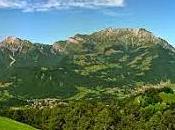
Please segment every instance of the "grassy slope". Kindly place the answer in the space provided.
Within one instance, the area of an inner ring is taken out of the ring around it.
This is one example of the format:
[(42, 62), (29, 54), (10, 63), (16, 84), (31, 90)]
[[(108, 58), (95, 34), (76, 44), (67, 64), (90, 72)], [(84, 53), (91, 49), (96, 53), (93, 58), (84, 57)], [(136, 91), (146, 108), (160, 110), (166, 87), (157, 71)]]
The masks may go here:
[(30, 126), (20, 123), (10, 119), (2, 117), (0, 117), (0, 130), (36, 130), (36, 129)]

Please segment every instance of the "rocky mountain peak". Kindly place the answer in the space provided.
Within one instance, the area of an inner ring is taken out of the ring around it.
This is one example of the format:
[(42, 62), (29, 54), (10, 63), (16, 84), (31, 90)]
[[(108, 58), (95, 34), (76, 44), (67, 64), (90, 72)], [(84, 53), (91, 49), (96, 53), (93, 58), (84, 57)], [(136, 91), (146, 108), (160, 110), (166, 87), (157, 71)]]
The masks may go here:
[(4, 45), (9, 46), (15, 47), (22, 46), (23, 45), (28, 46), (32, 44), (31, 42), (27, 40), (23, 40), (15, 36), (9, 36), (7, 37), (1, 42), (0, 43)]
[(143, 28), (107, 28), (103, 30), (98, 33), (102, 33), (105, 34), (105, 33), (109, 35), (113, 35), (116, 34), (114, 35), (125, 34), (131, 34), (137, 36), (148, 36), (153, 35), (151, 32)]
[(2, 50), (6, 49), (4, 50), (8, 50), (12, 52), (14, 57), (15, 53), (20, 52), (18, 53), (23, 52), (21, 51), (25, 49), (23, 48), (28, 48), (32, 46), (32, 43), (31, 42), (27, 40), (23, 40), (14, 36), (10, 36), (6, 37), (1, 43), (0, 41), (0, 47)]
[(2, 44), (8, 45), (11, 46), (15, 46), (21, 44), (21, 39), (18, 38), (14, 36), (9, 36), (5, 38), (2, 42)]

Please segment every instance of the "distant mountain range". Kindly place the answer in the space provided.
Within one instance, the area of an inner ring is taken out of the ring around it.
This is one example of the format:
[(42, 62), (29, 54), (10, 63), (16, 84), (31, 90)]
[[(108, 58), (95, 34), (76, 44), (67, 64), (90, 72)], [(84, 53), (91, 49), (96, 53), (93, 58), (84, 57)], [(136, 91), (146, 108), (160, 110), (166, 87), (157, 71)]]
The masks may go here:
[[(23, 40), (15, 37), (8, 37), (0, 43), (0, 84), (6, 87), (1, 87), (2, 93), (0, 94), (8, 94), (7, 98), (16, 97), (22, 99), (45, 98), (71, 98), (76, 96), (81, 93), (81, 99), (94, 95), (93, 90), (99, 88), (104, 91), (116, 88), (133, 88), (139, 85), (148, 84), (156, 84), (162, 81), (168, 81), (175, 82), (175, 50), (167, 41), (155, 36), (150, 32), (142, 28), (138, 29), (130, 29), (126, 28), (122, 29), (117, 29), (109, 28), (87, 35), (77, 34), (65, 41), (56, 41), (53, 45), (39, 44), (34, 44), (27, 40)], [(88, 93), (82, 94), (85, 90), (91, 91)]]

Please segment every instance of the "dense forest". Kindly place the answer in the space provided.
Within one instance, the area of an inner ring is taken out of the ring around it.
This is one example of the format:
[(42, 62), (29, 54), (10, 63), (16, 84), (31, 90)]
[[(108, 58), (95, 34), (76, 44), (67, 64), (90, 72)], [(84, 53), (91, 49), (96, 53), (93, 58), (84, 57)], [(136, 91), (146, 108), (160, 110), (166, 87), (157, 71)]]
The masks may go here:
[[(30, 125), (36, 128), (44, 130), (143, 130), (171, 130), (175, 129), (175, 94), (173, 90), (175, 86), (168, 82), (166, 83), (162, 83), (157, 86), (146, 86), (139, 88), (133, 92), (131, 92), (128, 96), (123, 98), (112, 96), (108, 96), (100, 98), (95, 99), (85, 99), (68, 101), (50, 100), (48, 99), (31, 101), (26, 105), (20, 108), (18, 107), (11, 108), (5, 107), (1, 109), (0, 114), (16, 120)], [(19, 106), (19, 101), (17, 103)]]

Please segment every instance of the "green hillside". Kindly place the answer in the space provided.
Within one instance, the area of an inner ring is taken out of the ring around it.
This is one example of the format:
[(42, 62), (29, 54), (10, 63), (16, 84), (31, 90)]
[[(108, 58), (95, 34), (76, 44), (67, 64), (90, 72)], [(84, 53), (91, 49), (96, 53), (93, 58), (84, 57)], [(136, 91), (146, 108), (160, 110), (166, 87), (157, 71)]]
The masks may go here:
[[(141, 130), (171, 130), (175, 129), (175, 92), (175, 49), (166, 41), (156, 36), (152, 33), (142, 28), (138, 29), (117, 29), (109, 28), (90, 34), (78, 34), (63, 41), (56, 41), (53, 45), (49, 45), (34, 43), (14, 37), (8, 37), (0, 43), (0, 115), (28, 124), (36, 128), (47, 130), (85, 130)], [(5, 123), (1, 123), (4, 119), (0, 119), (0, 126), (4, 127)], [(5, 127), (12, 127), (11, 123)]]
[(78, 34), (65, 41), (60, 41), (56, 42), (52, 45), (34, 44), (28, 41), (9, 37), (2, 42), (0, 46), (0, 63), (1, 67), (0, 72), (0, 85), (6, 87), (0, 87), (1, 91), (1, 100), (7, 99), (12, 100), (15, 98), (22, 100), (40, 98), (58, 98), (62, 99), (83, 98), (91, 95), (90, 93), (95, 91), (96, 97), (99, 89), (103, 91), (107, 92), (116, 88), (120, 89), (133, 88), (139, 85), (152, 84), (157, 84), (163, 81), (171, 81), (173, 84), (175, 80), (175, 49), (164, 40), (158, 37), (154, 36), (154, 34), (144, 29), (113, 29), (109, 28), (104, 30), (87, 35)]
[(22, 123), (20, 123), (10, 119), (2, 117), (0, 117), (0, 130), (36, 130), (36, 129), (30, 126), (26, 125)]

